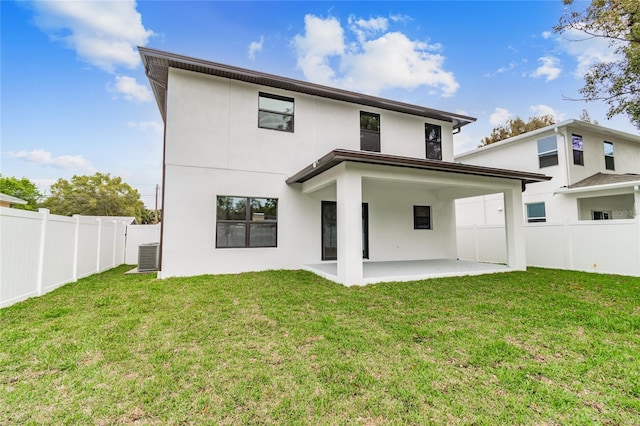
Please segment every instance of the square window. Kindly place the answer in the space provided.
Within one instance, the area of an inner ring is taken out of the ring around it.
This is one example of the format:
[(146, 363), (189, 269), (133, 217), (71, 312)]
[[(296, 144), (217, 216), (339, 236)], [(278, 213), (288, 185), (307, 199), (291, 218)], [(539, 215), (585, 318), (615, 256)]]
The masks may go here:
[(264, 93), (259, 93), (259, 127), (268, 129), (291, 132), (294, 132), (294, 99), (286, 97)]
[(558, 161), (557, 140), (555, 136), (551, 136), (549, 137), (537, 140), (537, 144), (539, 160), (539, 167), (542, 168), (551, 166), (558, 165)]
[(442, 137), (441, 126), (429, 124), (425, 124), (426, 155), (426, 159), (442, 160)]
[(539, 203), (536, 203), (526, 204), (527, 223), (546, 222), (546, 214), (545, 205), (544, 201)]
[(216, 248), (261, 247), (277, 247), (277, 208), (278, 200), (274, 198), (257, 198), (226, 196), (217, 196)]
[(413, 206), (414, 225), (414, 229), (432, 229), (431, 218), (431, 206)]

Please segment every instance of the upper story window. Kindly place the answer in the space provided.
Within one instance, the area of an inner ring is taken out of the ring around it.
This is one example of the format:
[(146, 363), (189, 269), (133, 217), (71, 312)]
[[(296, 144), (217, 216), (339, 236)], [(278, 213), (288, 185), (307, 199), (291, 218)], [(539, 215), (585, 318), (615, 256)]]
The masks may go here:
[(584, 161), (583, 142), (581, 135), (572, 134), (572, 140), (573, 160), (575, 165), (584, 165)]
[(360, 113), (360, 120), (361, 140), (360, 149), (366, 151), (380, 152), (380, 116), (381, 115), (362, 111)]
[(438, 160), (442, 160), (442, 135), (441, 126), (430, 124), (425, 124), (426, 155), (426, 158), (431, 159)]
[(540, 202), (538, 203), (534, 203), (526, 204), (526, 208), (527, 222), (529, 223), (546, 222), (546, 211), (544, 202)]
[(539, 167), (542, 168), (551, 166), (558, 165), (558, 160), (557, 141), (556, 136), (552, 136), (537, 140), (538, 153), (539, 161)]
[(229, 196), (217, 196), (216, 248), (268, 247), (277, 247), (277, 210), (278, 200), (274, 198), (256, 198)]
[(259, 92), (259, 127), (270, 129), (290, 132), (294, 132), (294, 99), (292, 98)]
[(604, 141), (603, 145), (604, 149), (605, 164), (605, 168), (608, 170), (615, 170), (614, 157), (614, 150), (613, 143), (611, 142)]

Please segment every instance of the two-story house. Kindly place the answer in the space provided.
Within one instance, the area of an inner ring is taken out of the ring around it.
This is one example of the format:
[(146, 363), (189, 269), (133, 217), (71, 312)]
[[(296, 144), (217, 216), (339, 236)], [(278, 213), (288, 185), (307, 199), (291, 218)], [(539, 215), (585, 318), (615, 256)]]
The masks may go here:
[[(138, 48), (165, 125), (163, 172), (163, 215), (159, 277), (229, 273), (275, 269), (308, 269), (347, 286), (387, 280), (403, 280), (450, 274), (468, 274), (525, 268), (521, 194), (525, 184), (549, 179), (542, 174), (460, 164), (453, 162), (453, 134), (475, 119), (458, 114), (441, 111), (146, 48)], [(508, 256), (506, 266), (457, 262), (455, 198), (498, 193), (505, 198)]]
[[(525, 227), (529, 265), (565, 267), (570, 269), (601, 270), (606, 263), (608, 272), (640, 274), (640, 230), (640, 185), (640, 136), (619, 131), (579, 120), (567, 120), (560, 123), (514, 137), (455, 156), (455, 161), (465, 164), (508, 167), (512, 169), (542, 173), (553, 178), (549, 181), (532, 185), (523, 195)], [(501, 226), (504, 222), (502, 213), (503, 201), (499, 194), (456, 201), (457, 220), (459, 228), (473, 226)], [(484, 242), (492, 245), (491, 238), (487, 237)], [(570, 228), (560, 228), (565, 224), (573, 224)], [(563, 237), (561, 241), (554, 241), (557, 236)], [(491, 260), (501, 261), (499, 256)], [(585, 234), (581, 239), (575, 236)], [(493, 236), (501, 241), (501, 236)]]

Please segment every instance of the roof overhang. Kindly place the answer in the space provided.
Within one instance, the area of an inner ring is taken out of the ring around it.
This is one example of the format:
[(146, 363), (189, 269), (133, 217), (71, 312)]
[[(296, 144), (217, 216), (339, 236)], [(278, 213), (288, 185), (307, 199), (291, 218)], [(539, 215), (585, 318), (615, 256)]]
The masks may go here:
[(143, 47), (138, 47), (145, 70), (163, 119), (166, 119), (166, 95), (168, 84), (168, 68), (174, 68), (266, 86), (299, 93), (315, 96), (414, 115), (452, 123), (453, 129), (458, 129), (467, 124), (474, 122), (475, 118), (462, 115), (367, 95), (293, 79), (278, 76), (208, 61)]
[(582, 187), (570, 188), (565, 187), (563, 188), (559, 188), (553, 192), (555, 194), (577, 194), (590, 192), (603, 191), (620, 190), (618, 189), (630, 188), (630, 191), (633, 192), (635, 186), (640, 187), (640, 179), (633, 181), (621, 182), (608, 184), (587, 186)]
[(434, 160), (383, 154), (374, 152), (336, 149), (323, 156), (318, 160), (298, 172), (286, 180), (286, 184), (302, 183), (326, 171), (343, 162), (350, 162), (371, 164), (452, 173), (479, 176), (520, 180), (524, 191), (524, 184), (547, 181), (552, 178), (542, 174), (495, 168)]

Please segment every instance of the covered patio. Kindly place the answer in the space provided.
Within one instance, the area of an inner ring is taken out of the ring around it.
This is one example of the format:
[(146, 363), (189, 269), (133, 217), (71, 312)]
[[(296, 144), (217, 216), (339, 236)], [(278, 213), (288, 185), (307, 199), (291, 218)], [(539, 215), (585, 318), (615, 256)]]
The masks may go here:
[[(296, 186), (302, 194), (324, 203), (331, 202), (335, 203), (335, 222), (331, 222), (335, 231), (335, 243), (329, 257), (324, 250), (317, 261), (307, 262), (303, 267), (336, 282), (346, 285), (362, 285), (384, 281), (404, 281), (437, 277), (526, 270), (522, 193), (526, 184), (551, 179), (545, 175), (425, 159), (382, 154), (378, 152), (339, 150), (332, 151), (309, 166), (287, 179), (287, 184)], [(457, 261), (455, 214), (454, 199), (502, 192), (505, 202), (504, 210), (506, 229), (507, 265)], [(416, 207), (427, 206), (429, 212), (428, 227), (416, 226)]]
[[(363, 261), (363, 284), (371, 284), (383, 282), (412, 281), (434, 278), (458, 276), (467, 276), (503, 272), (510, 272), (516, 270), (503, 264), (496, 264), (454, 259), (430, 259), (426, 260), (390, 261)], [(339, 282), (336, 261), (304, 265), (305, 269), (334, 282)]]

